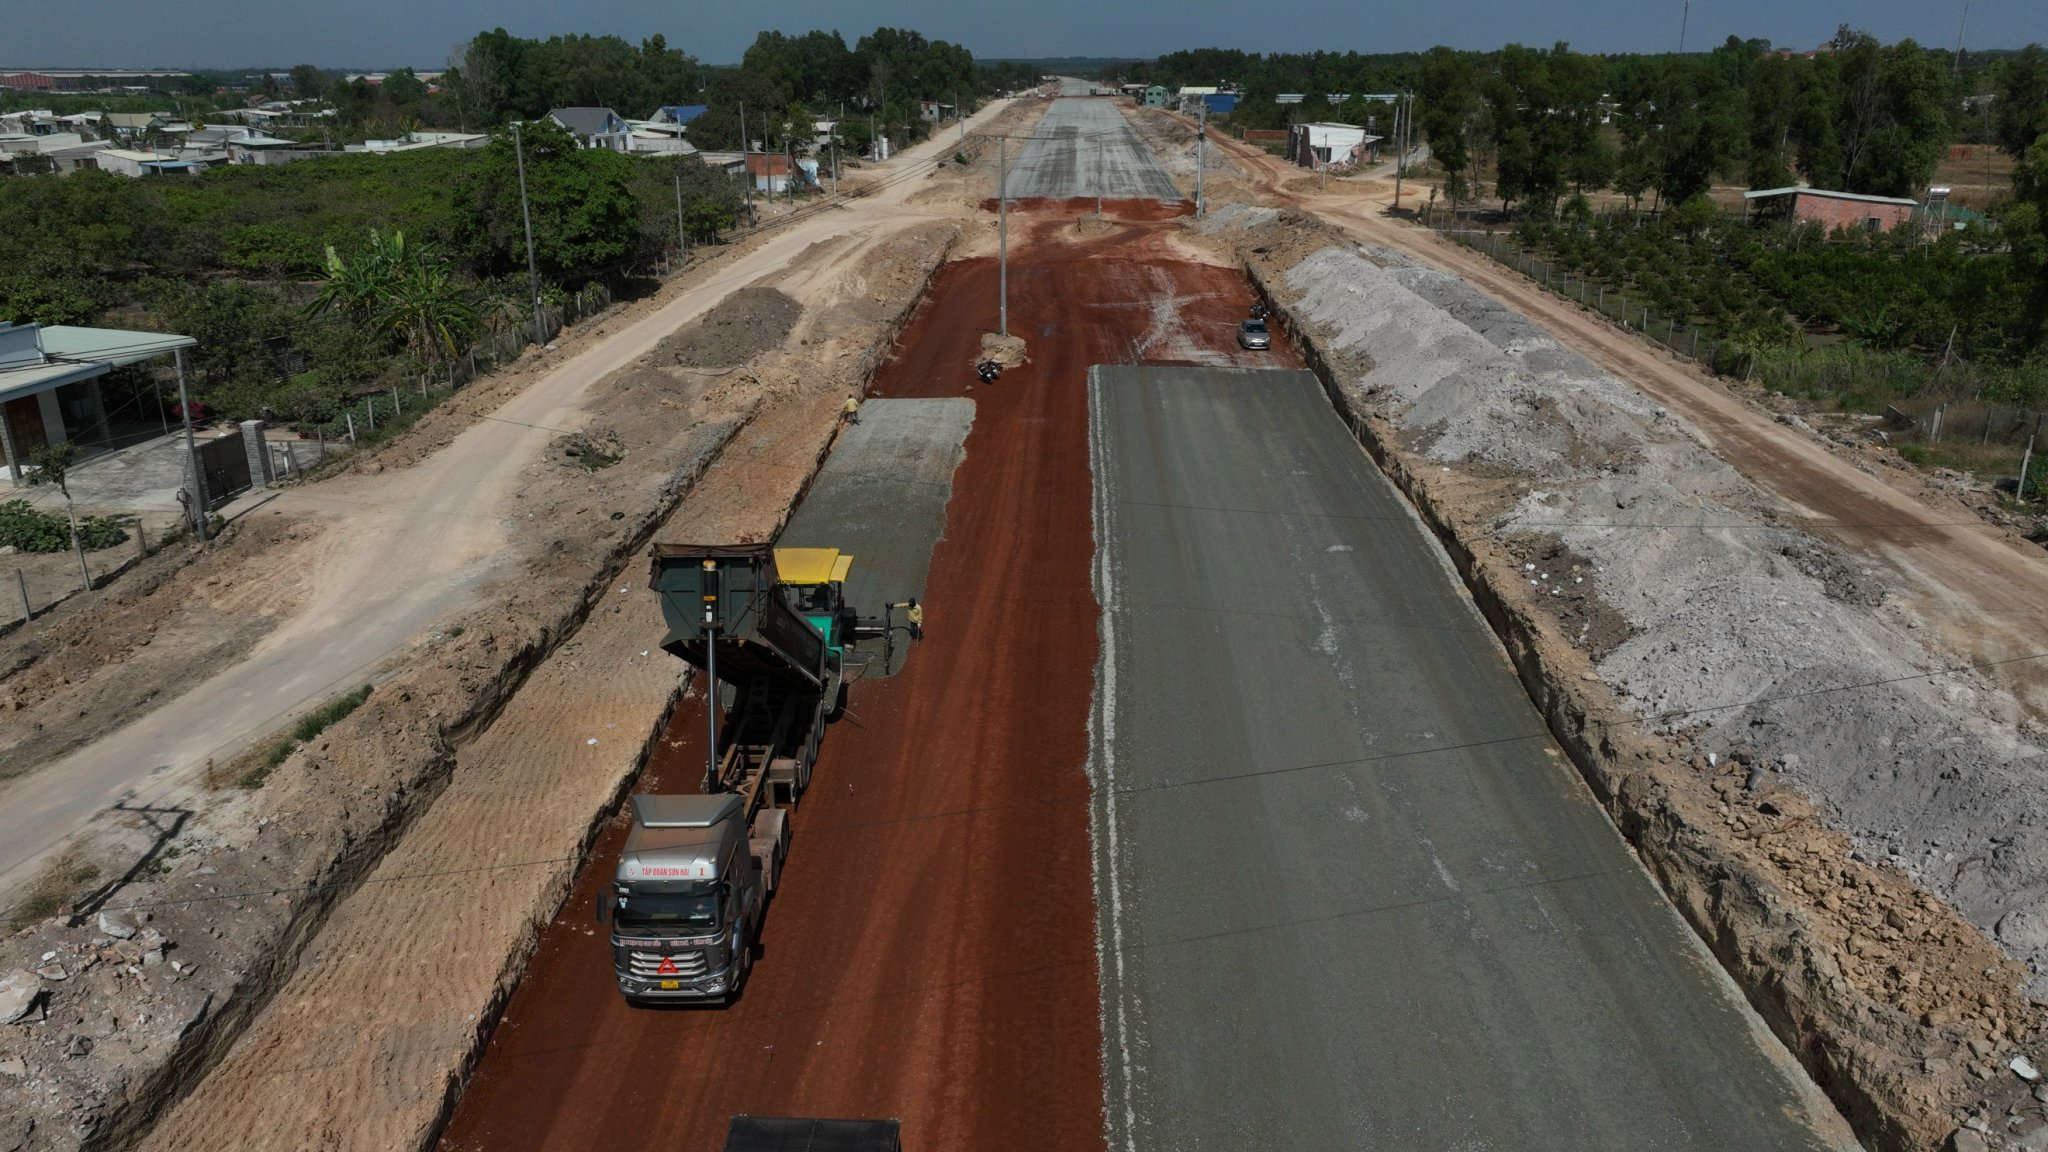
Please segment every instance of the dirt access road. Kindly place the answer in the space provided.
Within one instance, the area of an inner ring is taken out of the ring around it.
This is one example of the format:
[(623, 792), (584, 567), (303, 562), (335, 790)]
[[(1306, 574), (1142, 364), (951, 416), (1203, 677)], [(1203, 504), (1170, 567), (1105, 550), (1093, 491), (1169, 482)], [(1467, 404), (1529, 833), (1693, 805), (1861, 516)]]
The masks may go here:
[[(900, 1116), (909, 1148), (1099, 1149), (1103, 1131), (1088, 815), (1087, 724), (1096, 650), (1085, 385), (1090, 364), (1128, 360), (1136, 347), (1210, 366), (1244, 362), (1230, 337), (1251, 296), (1235, 269), (1171, 260), (1160, 225), (1117, 224), (1084, 241), (1067, 218), (1016, 213), (1009, 278), (1012, 331), (1030, 341), (1032, 362), (969, 391), (981, 334), (996, 326), (996, 265), (984, 258), (945, 267), (872, 392), (889, 397), (973, 396), (978, 408), (925, 594), (927, 638), (895, 677), (856, 685), (848, 719), (829, 731), (813, 789), (794, 815), (792, 849), (747, 993), (724, 1011), (629, 1009), (613, 985), (606, 937), (590, 923), (592, 905), (626, 829), (616, 822), (540, 944), (443, 1139), (443, 1148), (501, 1150), (611, 1146), (714, 1149), (732, 1113)], [(677, 712), (641, 788), (691, 791), (701, 775), (702, 711), (687, 704)]]
[[(891, 178), (952, 154), (949, 137), (920, 144), (883, 169), (883, 187), (866, 197), (791, 223), (711, 277), (636, 322), (587, 345), (421, 463), (392, 473), (343, 476), (283, 492), (269, 510), (325, 525), (314, 553), (273, 578), (290, 587), (297, 606), (249, 654), (146, 715), (0, 790), (0, 893), (28, 880), (39, 860), (116, 802), (163, 805), (188, 794), (208, 760), (227, 761), (301, 712), (367, 680), (417, 632), (469, 603), (500, 568), (513, 536), (506, 519), (520, 469), (543, 452), (550, 438), (581, 423), (581, 398), (588, 386), (647, 353), (663, 338), (749, 282), (784, 265), (815, 243), (848, 234), (915, 222), (900, 207), (921, 181)], [(999, 103), (982, 110), (969, 124), (998, 115)]]
[(1541, 325), (1565, 344), (1687, 420), (1718, 456), (1786, 503), (1791, 524), (1885, 559), (1909, 581), (1917, 611), (1935, 627), (1948, 648), (1985, 669), (2041, 715), (2048, 710), (2048, 580), (2040, 549), (1984, 522), (1956, 501), (1930, 502), (1840, 457), (1813, 438), (1748, 405), (1703, 371), (1469, 249), (1387, 215), (1392, 187), (1373, 184), (1326, 196), (1282, 190), (1300, 171), (1254, 147), (1218, 139), (1250, 171), (1256, 201), (1296, 205), (1332, 221), (1366, 242), (1388, 245), (1470, 284)]

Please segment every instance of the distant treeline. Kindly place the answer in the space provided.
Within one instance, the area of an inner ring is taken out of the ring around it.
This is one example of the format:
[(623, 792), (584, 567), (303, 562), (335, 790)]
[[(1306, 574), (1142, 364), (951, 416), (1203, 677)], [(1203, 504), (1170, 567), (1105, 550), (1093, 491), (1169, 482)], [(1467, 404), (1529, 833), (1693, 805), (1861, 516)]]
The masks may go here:
[[(1243, 95), (1233, 120), (1250, 128), (1276, 128), (1295, 121), (1333, 120), (1392, 127), (1392, 108), (1360, 102), (1362, 94), (1416, 92), (1417, 124), (1459, 194), (1470, 194), (1472, 174), (1482, 165), (1494, 170), (1502, 198), (1550, 206), (1570, 192), (1611, 187), (1635, 199), (1648, 194), (1675, 203), (1704, 190), (1717, 177), (1762, 188), (1806, 180), (1818, 186), (1873, 194), (1910, 195), (1926, 183), (1950, 142), (1995, 143), (2017, 156), (2048, 128), (2048, 58), (2037, 44), (2017, 52), (1967, 53), (1958, 69), (1954, 53), (1905, 40), (1889, 46), (1845, 26), (1819, 52), (1787, 54), (1764, 41), (1731, 39), (1708, 53), (1601, 56), (1515, 45), (1484, 54), (1439, 48), (1420, 54), (1253, 54), (1212, 48), (1175, 53), (1127, 70), (1132, 79), (1171, 85), (1236, 83)], [(1283, 92), (1304, 96), (1298, 105), (1276, 102)]]

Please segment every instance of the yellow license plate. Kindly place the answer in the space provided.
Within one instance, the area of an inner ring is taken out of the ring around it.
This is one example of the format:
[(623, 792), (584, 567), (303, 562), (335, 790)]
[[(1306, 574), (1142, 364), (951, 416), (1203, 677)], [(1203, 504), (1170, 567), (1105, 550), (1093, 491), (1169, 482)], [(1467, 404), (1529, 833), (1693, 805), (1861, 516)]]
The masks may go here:
[(663, 980), (659, 982), (661, 990), (668, 991), (680, 990), (680, 982), (675, 980)]

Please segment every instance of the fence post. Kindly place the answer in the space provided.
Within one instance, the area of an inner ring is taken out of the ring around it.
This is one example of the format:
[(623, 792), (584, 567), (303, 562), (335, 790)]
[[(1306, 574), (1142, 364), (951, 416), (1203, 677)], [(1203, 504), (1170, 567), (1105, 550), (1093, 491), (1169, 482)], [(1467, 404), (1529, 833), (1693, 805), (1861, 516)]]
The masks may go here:
[(136, 527), (138, 543), (138, 557), (145, 558), (149, 555), (149, 550), (145, 523), (139, 514), (136, 518)]
[(373, 434), (375, 429), (374, 416), (374, 397), (366, 397), (366, 409), (368, 425), (368, 430)]
[(352, 419), (352, 413), (345, 413), (345, 418), (349, 440), (352, 446), (357, 443), (357, 438)]
[(2031, 434), (2023, 454), (2023, 458), (2018, 477), (2018, 483), (2015, 493), (2017, 499), (2023, 502), (2026, 498), (2026, 479), (2035, 439)]
[(1691, 350), (1690, 355), (1696, 362), (1698, 358), (1699, 329), (1695, 328), (1691, 328)]
[(25, 621), (32, 619), (32, 607), (24, 573), (21, 568), (17, 567), (16, 572), (21, 603)]

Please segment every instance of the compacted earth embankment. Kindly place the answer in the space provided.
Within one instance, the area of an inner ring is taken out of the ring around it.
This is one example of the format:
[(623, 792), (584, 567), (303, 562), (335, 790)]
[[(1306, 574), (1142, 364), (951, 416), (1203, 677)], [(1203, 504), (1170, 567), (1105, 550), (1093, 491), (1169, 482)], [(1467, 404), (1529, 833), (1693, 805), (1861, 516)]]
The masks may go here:
[[(492, 1013), (516, 979), (537, 923), (552, 913), (596, 824), (630, 777), (681, 682), (672, 660), (652, 648), (642, 547), (678, 510), (717, 532), (728, 522), (772, 531), (832, 439), (845, 393), (859, 390), (955, 239), (952, 225), (927, 225), (890, 236), (821, 244), (774, 287), (749, 288), (591, 391), (583, 424), (532, 465), (511, 512), (527, 542), (483, 606), (418, 639), (358, 709), (272, 766), (265, 757), (222, 769), (222, 790), (210, 810), (167, 821), (169, 846), (98, 914), (33, 924), (0, 944), (0, 973), (35, 972), (19, 1016), (0, 1025), (0, 1148), (16, 1150), (123, 1147), (398, 1147), (432, 1135)], [(812, 273), (851, 264), (863, 275), (817, 284)]]
[(2026, 784), (2038, 753), (2020, 707), (1996, 685), (1920, 636), (1912, 598), (1888, 563), (1797, 525), (1796, 512), (1737, 474), (1670, 413), (1462, 282), (1387, 250), (1366, 250), (1312, 216), (1232, 206), (1202, 227), (1234, 248), (1361, 439), (1437, 533), (1508, 649), (1527, 688), (1596, 795), (1771, 1028), (1875, 1149), (2048, 1148), (2048, 1119), (2033, 1088), (2045, 1036), (2036, 972), (2043, 958), (2041, 800)]

